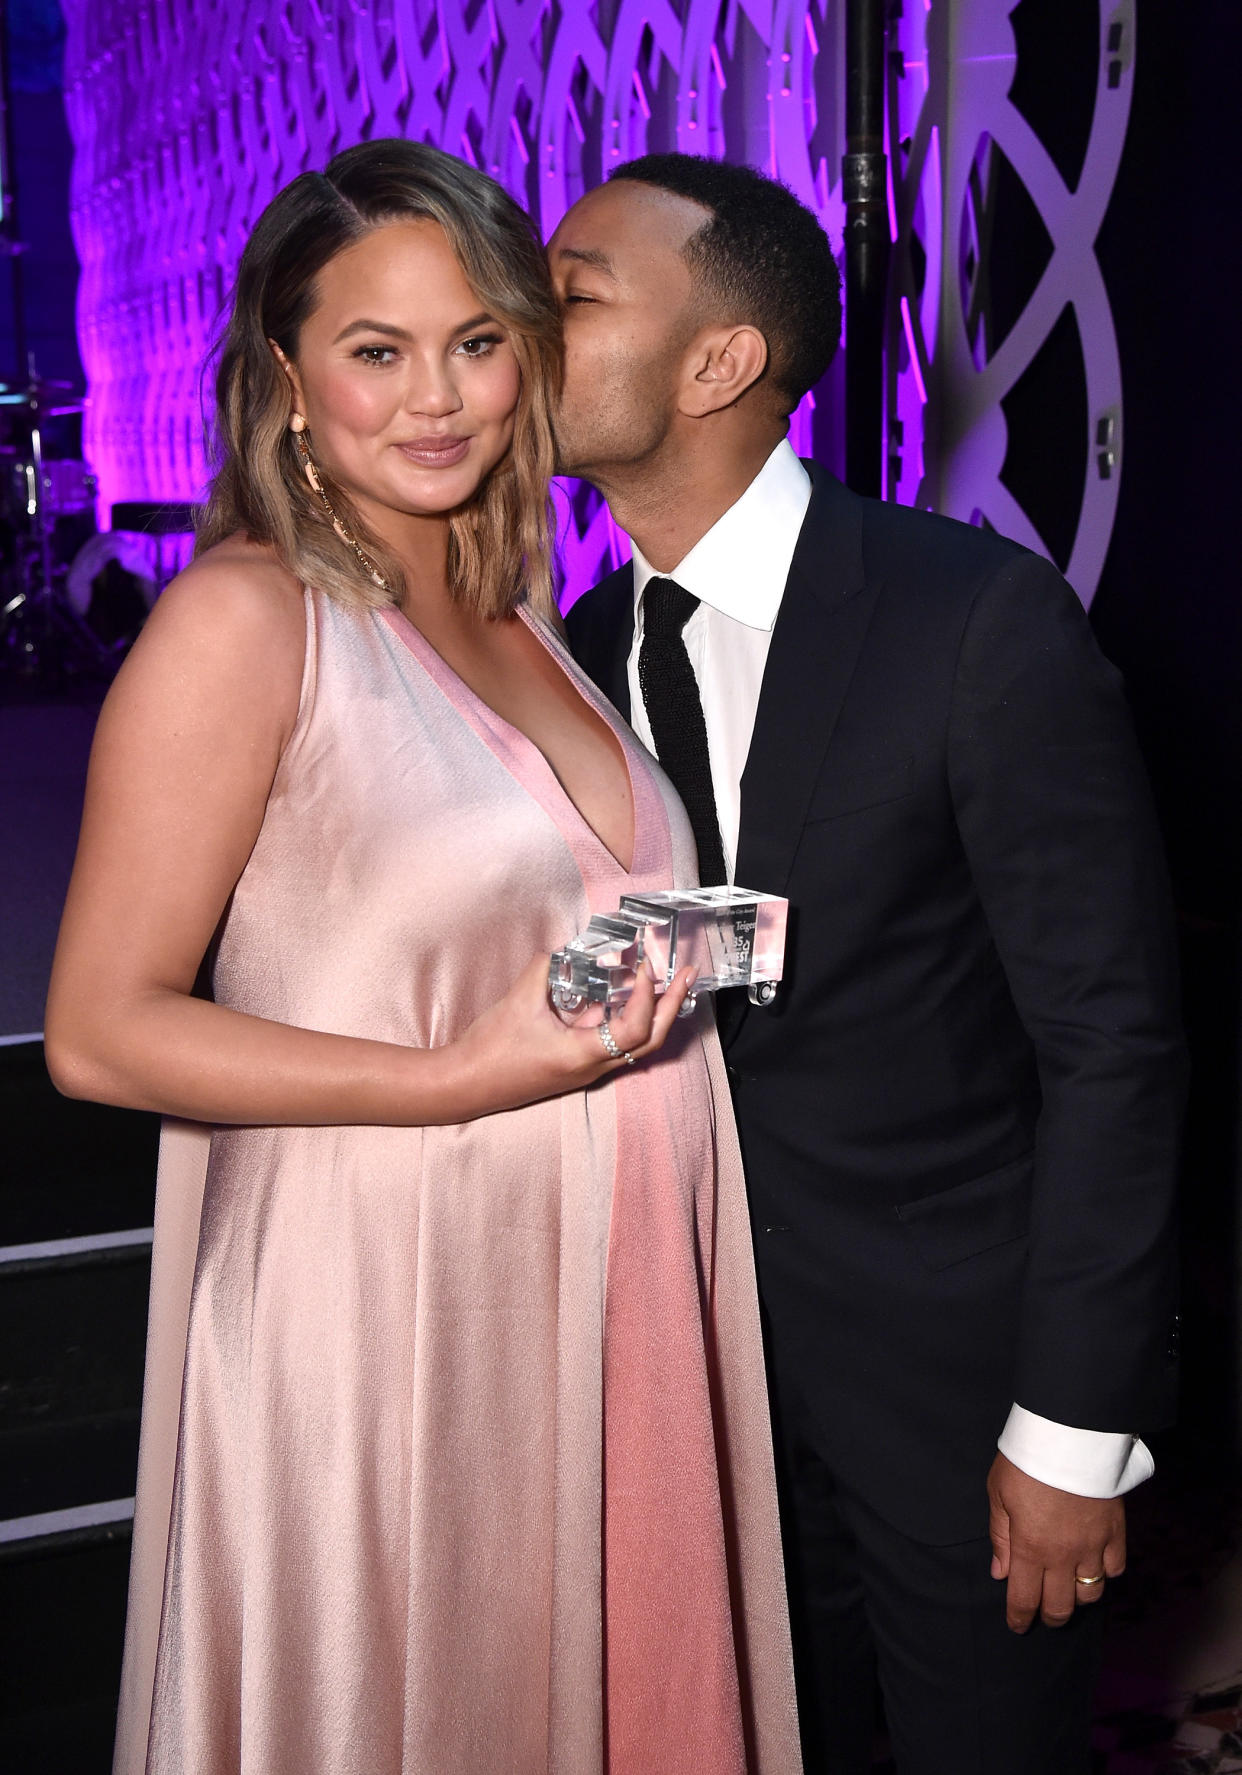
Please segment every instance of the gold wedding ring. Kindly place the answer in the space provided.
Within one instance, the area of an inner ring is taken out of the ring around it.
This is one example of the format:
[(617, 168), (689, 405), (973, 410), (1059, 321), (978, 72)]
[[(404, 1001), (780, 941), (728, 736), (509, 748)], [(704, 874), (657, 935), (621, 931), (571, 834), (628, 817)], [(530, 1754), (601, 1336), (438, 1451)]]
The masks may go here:
[(1090, 1587), (1101, 1584), (1105, 1581), (1106, 1574), (1102, 1572), (1100, 1574), (1090, 1577), (1076, 1576), (1075, 1582), (1079, 1585)]

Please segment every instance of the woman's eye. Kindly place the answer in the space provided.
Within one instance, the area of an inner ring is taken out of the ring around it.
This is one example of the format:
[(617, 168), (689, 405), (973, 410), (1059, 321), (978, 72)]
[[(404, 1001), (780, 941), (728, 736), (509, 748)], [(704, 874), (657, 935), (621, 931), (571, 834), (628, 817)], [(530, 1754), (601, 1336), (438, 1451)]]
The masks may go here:
[(492, 349), (503, 342), (502, 337), (497, 334), (472, 336), (462, 341), (457, 349), (471, 359), (488, 355)]
[(355, 353), (355, 357), (367, 363), (377, 365), (384, 365), (394, 360), (396, 355), (395, 350), (388, 346), (378, 345), (360, 346)]
[(586, 304), (593, 302), (594, 298), (579, 292), (567, 292), (563, 299), (566, 306)]

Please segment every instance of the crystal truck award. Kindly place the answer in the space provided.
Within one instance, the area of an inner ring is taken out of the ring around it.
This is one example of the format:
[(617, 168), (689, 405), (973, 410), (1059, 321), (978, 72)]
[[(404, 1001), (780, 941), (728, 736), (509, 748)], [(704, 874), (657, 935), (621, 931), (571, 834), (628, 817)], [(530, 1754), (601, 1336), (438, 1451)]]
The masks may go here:
[(549, 990), (556, 1010), (571, 1016), (592, 1002), (610, 1009), (628, 1000), (637, 969), (646, 958), (653, 968), (657, 993), (666, 989), (680, 969), (693, 965), (697, 975), (678, 1014), (693, 1013), (698, 994), (746, 985), (752, 1005), (770, 1005), (782, 976), (788, 900), (740, 888), (719, 887), (625, 896), (614, 913), (593, 915), (586, 930), (550, 957)]

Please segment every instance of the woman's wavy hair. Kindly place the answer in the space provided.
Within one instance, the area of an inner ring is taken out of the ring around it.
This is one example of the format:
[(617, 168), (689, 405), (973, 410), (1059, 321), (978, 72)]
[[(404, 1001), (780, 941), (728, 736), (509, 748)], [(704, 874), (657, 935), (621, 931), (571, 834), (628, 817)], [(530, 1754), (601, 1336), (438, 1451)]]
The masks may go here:
[(336, 156), (322, 173), (303, 173), (278, 193), (260, 217), (242, 255), (230, 317), (217, 349), (215, 422), (208, 428), (214, 473), (196, 535), (198, 552), (239, 530), (270, 547), (297, 578), (354, 607), (398, 603), (404, 590), (403, 570), (340, 488), (324, 479), (334, 509), (386, 583), (381, 587), (334, 532), (330, 518), (308, 483), (289, 425), (291, 389), (268, 341), (296, 363), (300, 329), (316, 305), (316, 277), (329, 260), (378, 225), (396, 220), (433, 220), (442, 227), (474, 295), (510, 336), (521, 375), (512, 445), (471, 501), (450, 517), (449, 582), (456, 598), (485, 617), (505, 615), (526, 591), (534, 609), (553, 614), (552, 526), (547, 486), (554, 466), (550, 407), (561, 382), (560, 322), (540, 240), (532, 221), (495, 181), (463, 162), (425, 144), (392, 139), (360, 144)]

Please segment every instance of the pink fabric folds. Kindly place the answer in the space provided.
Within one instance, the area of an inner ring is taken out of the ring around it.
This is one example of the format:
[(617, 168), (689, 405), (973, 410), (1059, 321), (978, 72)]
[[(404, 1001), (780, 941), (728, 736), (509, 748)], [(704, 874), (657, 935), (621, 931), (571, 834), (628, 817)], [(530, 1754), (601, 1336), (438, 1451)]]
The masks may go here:
[(713, 1143), (685, 1144), (675, 1095), (636, 1075), (617, 1082), (619, 1154), (609, 1246), (604, 1350), (605, 1658), (609, 1762), (618, 1772), (657, 1767), (681, 1775), (709, 1768), (717, 1775), (743, 1775), (746, 1766), (737, 1657), (733, 1634), (720, 1476), (710, 1393), (714, 1276)]

